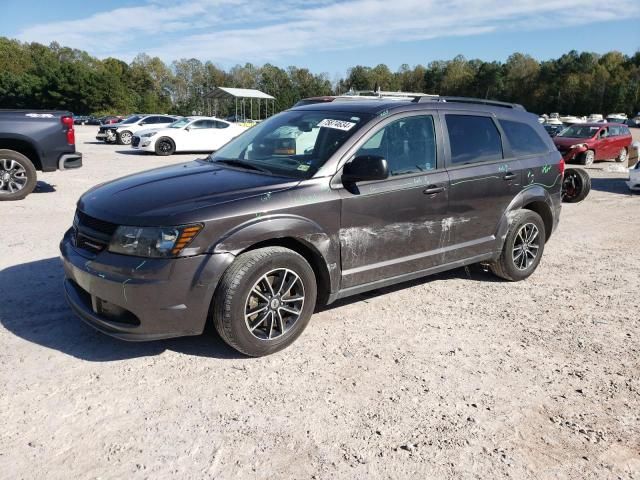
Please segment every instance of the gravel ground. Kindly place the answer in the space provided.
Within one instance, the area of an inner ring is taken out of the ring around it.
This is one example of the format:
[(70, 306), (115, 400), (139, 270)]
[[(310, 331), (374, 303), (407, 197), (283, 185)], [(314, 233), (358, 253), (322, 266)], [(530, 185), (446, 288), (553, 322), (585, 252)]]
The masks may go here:
[(627, 193), (623, 174), (606, 171), (613, 163), (603, 162), (592, 167), (593, 191), (584, 203), (564, 206), (560, 226), (547, 247), (540, 267), (529, 280), (518, 283), (502, 282), (478, 268), (462, 269), (343, 301), (315, 315), (303, 336), (286, 351), (261, 359), (241, 358), (211, 331), (202, 336), (142, 344), (119, 342), (91, 329), (73, 315), (63, 300), (58, 242), (71, 223), (76, 200), (89, 186), (129, 173), (195, 157), (191, 154), (166, 158), (132, 154), (128, 148), (99, 144), (92, 139), (97, 127), (78, 127), (79, 150), (85, 154), (82, 170), (41, 174), (38, 190), (23, 201), (0, 204), (0, 410), (0, 478), (66, 479), (71, 478), (293, 478), (300, 479), (367, 478), (640, 478), (640, 367), (639, 280), (640, 196)]

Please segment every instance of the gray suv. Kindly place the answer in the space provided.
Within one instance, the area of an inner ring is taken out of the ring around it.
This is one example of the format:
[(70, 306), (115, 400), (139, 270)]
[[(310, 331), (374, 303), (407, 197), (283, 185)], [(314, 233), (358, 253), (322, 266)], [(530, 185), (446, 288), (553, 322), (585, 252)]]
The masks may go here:
[(347, 296), (466, 265), (484, 262), (499, 277), (514, 282), (533, 274), (559, 218), (564, 161), (536, 117), (518, 105), (464, 98), (418, 97), (413, 100), (340, 101), (296, 107), (274, 116), (247, 131), (207, 158), (132, 175), (92, 188), (80, 198), (72, 227), (66, 233), (60, 245), (66, 276), (64, 287), (68, 303), (81, 318), (103, 332), (127, 340), (149, 340), (201, 333), (210, 319), (223, 339), (237, 350), (251, 356), (266, 355), (288, 346), (303, 332), (315, 308)]

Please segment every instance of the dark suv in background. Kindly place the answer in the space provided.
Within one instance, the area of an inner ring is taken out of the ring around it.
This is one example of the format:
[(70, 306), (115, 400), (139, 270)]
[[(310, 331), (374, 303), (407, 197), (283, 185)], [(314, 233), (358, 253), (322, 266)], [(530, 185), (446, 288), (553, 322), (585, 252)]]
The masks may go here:
[(131, 341), (200, 334), (209, 318), (227, 344), (248, 355), (261, 356), (286, 347), (302, 333), (317, 305), (330, 303), (342, 297), (469, 264), (486, 263), (496, 275), (515, 282), (533, 274), (559, 218), (564, 161), (536, 117), (517, 105), (471, 99), (423, 97), (404, 101), (374, 100), (321, 103), (293, 108), (256, 125), (207, 158), (137, 174), (93, 188), (79, 199), (73, 225), (61, 241), (66, 297), (77, 314), (103, 332)]

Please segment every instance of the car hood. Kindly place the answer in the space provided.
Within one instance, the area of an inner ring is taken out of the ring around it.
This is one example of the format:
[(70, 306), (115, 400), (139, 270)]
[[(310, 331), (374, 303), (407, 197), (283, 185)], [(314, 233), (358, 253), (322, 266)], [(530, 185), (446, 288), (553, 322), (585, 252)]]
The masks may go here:
[(554, 143), (557, 147), (558, 146), (568, 147), (572, 145), (584, 143), (588, 143), (593, 139), (589, 138), (582, 138), (564, 137), (560, 137), (556, 136), (552, 138)]
[(190, 162), (143, 172), (98, 185), (84, 194), (78, 202), (78, 208), (86, 214), (105, 221), (122, 225), (154, 226), (175, 225), (211, 219), (210, 210), (223, 204), (295, 187), (300, 180), (286, 177), (280, 177), (222, 166), (202, 160)]
[(155, 132), (159, 132), (166, 129), (162, 128), (146, 128), (148, 129), (143, 129), (136, 131), (136, 136), (141, 136), (147, 133)]

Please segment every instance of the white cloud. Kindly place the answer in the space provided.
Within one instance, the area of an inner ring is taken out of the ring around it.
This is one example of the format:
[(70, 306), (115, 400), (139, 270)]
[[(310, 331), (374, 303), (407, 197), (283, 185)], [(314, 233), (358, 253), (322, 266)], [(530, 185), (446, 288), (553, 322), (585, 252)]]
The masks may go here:
[(169, 60), (185, 57), (194, 57), (215, 62), (234, 63), (273, 61), (293, 55), (311, 55), (318, 52), (377, 46), (398, 42), (431, 39), (441, 37), (475, 35), (496, 31), (538, 30), (552, 27), (577, 26), (618, 19), (623, 12), (626, 18), (640, 17), (640, 3), (636, 0), (620, 0), (616, 2), (597, 2), (590, 0), (514, 0), (507, 2), (501, 0), (315, 0), (282, 0), (275, 2), (264, 0), (195, 0), (179, 2), (164, 0), (150, 0), (144, 5), (131, 8), (118, 8), (81, 19), (36, 25), (19, 33), (20, 40), (46, 42), (56, 41), (61, 44), (83, 49), (102, 57), (109, 55), (130, 59), (141, 51)]

